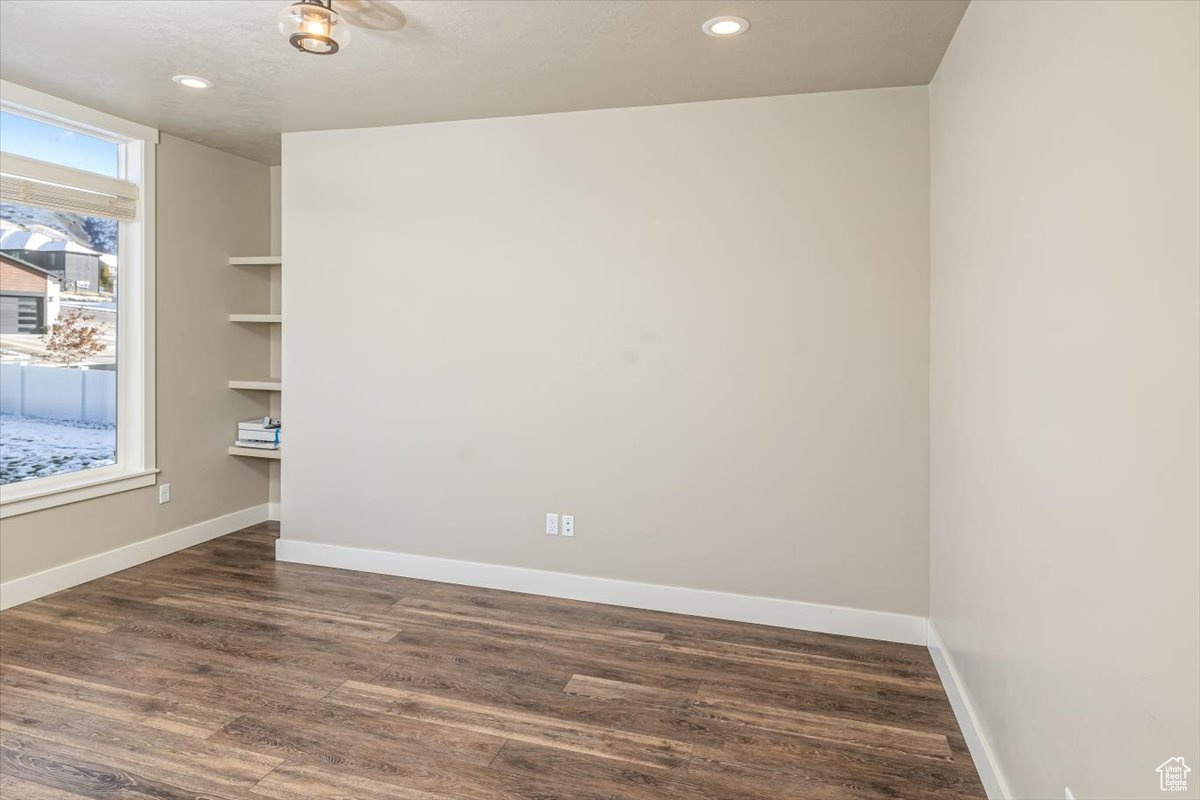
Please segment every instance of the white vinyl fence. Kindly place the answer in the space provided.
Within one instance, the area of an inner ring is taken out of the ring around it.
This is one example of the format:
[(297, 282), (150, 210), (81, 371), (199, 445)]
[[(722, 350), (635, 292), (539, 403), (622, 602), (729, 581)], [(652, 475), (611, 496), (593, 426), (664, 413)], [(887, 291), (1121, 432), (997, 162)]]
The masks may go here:
[(26, 416), (112, 425), (116, 423), (116, 372), (111, 370), (84, 369), (65, 367), (13, 364), (0, 364), (0, 412)]

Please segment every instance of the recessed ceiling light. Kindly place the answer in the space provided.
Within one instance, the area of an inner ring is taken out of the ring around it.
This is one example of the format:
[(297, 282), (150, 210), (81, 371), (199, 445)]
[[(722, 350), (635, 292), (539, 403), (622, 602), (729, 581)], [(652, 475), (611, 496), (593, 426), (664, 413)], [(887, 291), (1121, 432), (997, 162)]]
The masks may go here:
[(703, 32), (708, 35), (719, 38), (731, 37), (745, 32), (751, 26), (747, 19), (736, 16), (720, 16), (708, 20), (702, 26)]
[(197, 76), (187, 75), (175, 75), (171, 79), (178, 84), (191, 89), (207, 89), (212, 88), (214, 84), (208, 80)]

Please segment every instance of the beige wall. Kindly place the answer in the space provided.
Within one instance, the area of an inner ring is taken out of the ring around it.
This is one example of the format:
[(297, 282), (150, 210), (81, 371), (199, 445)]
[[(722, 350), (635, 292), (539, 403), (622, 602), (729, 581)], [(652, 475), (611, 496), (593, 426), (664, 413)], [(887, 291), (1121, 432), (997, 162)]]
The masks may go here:
[[(767, 98), (359, 130), (284, 134), (283, 169), (286, 461), (282, 475), (285, 538), (923, 615), (927, 605), (928, 116), (924, 87)], [(575, 513), (578, 533), (573, 541), (544, 535), (545, 512)]]
[(269, 356), (268, 333), (253, 326), (231, 326), (226, 317), (231, 311), (264, 308), (270, 299), (267, 278), (259, 271), (228, 267), (228, 256), (264, 253), (270, 244), (268, 167), (164, 134), (157, 152), (157, 457), (161, 481), (172, 483), (172, 502), (159, 506), (154, 486), (10, 518), (0, 523), (0, 581), (7, 581), (268, 501), (267, 465), (261, 461), (235, 458), (225, 453), (238, 420), (266, 414), (265, 399), (226, 388), (230, 377), (259, 375)]
[[(280, 166), (271, 166), (269, 170), (270, 224), (270, 254), (279, 255), (282, 251), (282, 226), (281, 183), (282, 171)], [(281, 377), (282, 339), (282, 325), (271, 325), (270, 336), (269, 370), (272, 377)], [(282, 305), (282, 282), (283, 268), (279, 266), (269, 267), (270, 281), (270, 306), (272, 313), (280, 313)], [(277, 506), (281, 492), (280, 472), (282, 464), (280, 460), (269, 462), (269, 502)], [(269, 400), (269, 414), (274, 417), (281, 417), (281, 397), (279, 393), (271, 393)]]
[(1068, 785), (1079, 798), (1158, 797), (1157, 765), (1181, 755), (1192, 768), (1190, 797), (1200, 797), (1200, 665), (1197, 660), (1200, 605), (1198, 486), (1200, 482), (1200, 234), (1200, 61), (1197, 54), (1198, 3), (972, 3), (932, 85), (932, 621), (952, 653), (1015, 798), (1059, 798)]

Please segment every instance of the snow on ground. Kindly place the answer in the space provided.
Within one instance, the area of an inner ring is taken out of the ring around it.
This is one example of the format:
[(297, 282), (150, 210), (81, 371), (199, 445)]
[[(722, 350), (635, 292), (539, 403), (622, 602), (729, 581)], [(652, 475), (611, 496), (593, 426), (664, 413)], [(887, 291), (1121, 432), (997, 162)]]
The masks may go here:
[(116, 447), (116, 426), (36, 418), (0, 413), (0, 484), (4, 484), (115, 463)]

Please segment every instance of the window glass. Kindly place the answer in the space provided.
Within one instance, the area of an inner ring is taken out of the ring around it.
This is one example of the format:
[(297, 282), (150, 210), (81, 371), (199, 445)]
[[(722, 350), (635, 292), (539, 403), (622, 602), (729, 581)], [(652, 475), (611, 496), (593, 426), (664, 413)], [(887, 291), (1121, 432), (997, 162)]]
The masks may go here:
[(0, 151), (112, 177), (118, 177), (120, 162), (120, 144), (6, 111), (0, 111)]
[(117, 287), (119, 279), (118, 221), (9, 203), (0, 203), (0, 485), (114, 464), (117, 458)]

